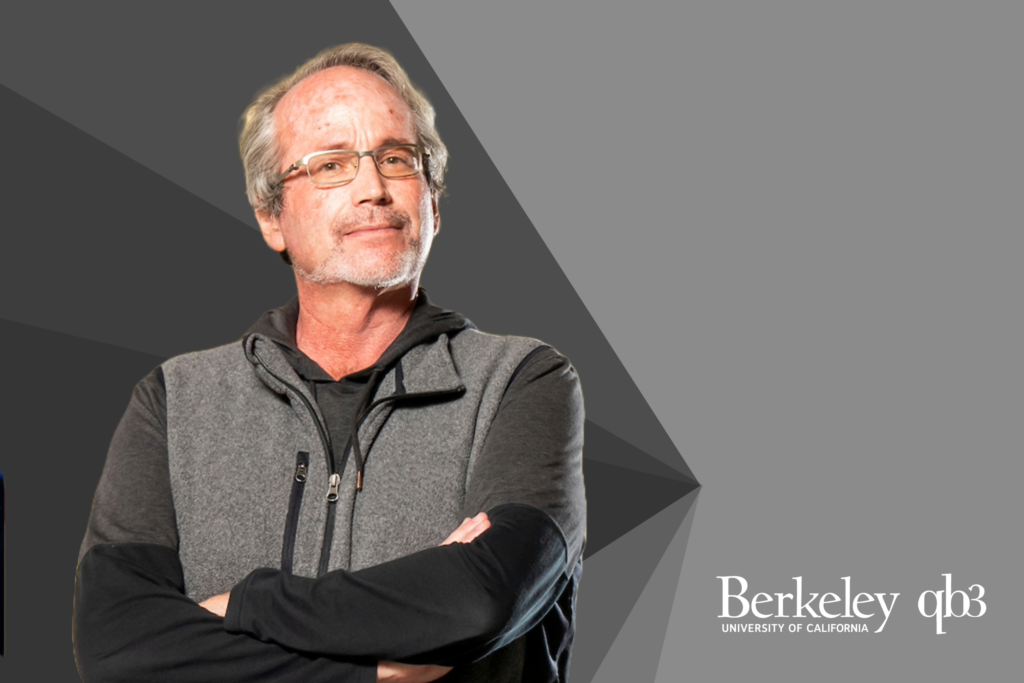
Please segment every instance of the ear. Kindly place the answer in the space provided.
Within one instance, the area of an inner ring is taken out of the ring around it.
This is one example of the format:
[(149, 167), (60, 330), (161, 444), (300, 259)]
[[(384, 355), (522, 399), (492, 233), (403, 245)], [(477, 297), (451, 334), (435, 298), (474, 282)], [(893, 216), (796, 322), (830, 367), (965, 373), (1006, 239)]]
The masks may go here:
[(279, 222), (279, 217), (273, 216), (267, 212), (263, 211), (256, 211), (255, 214), (257, 220), (263, 237), (268, 246), (275, 251), (280, 253), (284, 251), (286, 247), (285, 243)]

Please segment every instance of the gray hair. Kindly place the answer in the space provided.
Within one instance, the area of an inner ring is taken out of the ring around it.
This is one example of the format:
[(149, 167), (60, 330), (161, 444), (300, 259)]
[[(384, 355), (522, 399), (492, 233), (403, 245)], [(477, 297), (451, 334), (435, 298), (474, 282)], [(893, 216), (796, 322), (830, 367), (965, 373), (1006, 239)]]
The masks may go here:
[(274, 119), (274, 110), (279, 101), (299, 82), (316, 73), (337, 66), (351, 66), (376, 74), (397, 90), (414, 115), (419, 143), (427, 154), (425, 171), (430, 189), (435, 197), (444, 192), (444, 175), (447, 163), (448, 152), (435, 127), (435, 112), (431, 104), (412, 84), (404, 70), (389, 53), (381, 49), (361, 43), (348, 43), (325, 50), (301, 66), (292, 74), (263, 90), (243, 113), (239, 147), (245, 173), (248, 199), (254, 210), (274, 216), (281, 215), (283, 186), (277, 181), (283, 161), (278, 147)]

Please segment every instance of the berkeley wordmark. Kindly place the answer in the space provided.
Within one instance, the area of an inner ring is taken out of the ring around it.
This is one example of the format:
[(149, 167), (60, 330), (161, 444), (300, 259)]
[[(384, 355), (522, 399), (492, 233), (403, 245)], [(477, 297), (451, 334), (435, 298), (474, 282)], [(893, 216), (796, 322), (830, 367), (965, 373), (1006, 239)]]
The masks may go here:
[[(761, 619), (774, 618), (813, 618), (817, 619), (856, 618), (866, 619), (875, 616), (876, 611), (870, 611), (872, 603), (876, 602), (885, 618), (875, 633), (881, 632), (885, 627), (899, 593), (859, 593), (852, 597), (850, 576), (841, 578), (845, 585), (842, 597), (832, 592), (822, 593), (812, 592), (805, 601), (801, 576), (793, 577), (796, 584), (794, 593), (757, 593), (750, 599), (745, 597), (749, 584), (743, 576), (717, 576), (722, 582), (722, 612), (720, 618), (742, 618), (749, 614)], [(739, 608), (738, 614), (730, 611), (730, 605)], [(738, 587), (738, 592), (729, 592), (732, 586)], [(887, 596), (891, 596), (887, 603)]]

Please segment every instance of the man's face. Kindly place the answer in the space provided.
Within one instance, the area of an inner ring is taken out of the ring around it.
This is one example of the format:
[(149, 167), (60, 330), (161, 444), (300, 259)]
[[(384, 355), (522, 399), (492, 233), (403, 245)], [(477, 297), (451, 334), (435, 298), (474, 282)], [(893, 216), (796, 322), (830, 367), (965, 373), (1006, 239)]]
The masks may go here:
[[(424, 266), (436, 227), (436, 206), (423, 173), (400, 179), (386, 179), (379, 174), (371, 157), (362, 157), (355, 179), (344, 186), (317, 188), (302, 169), (284, 180), (283, 209), (278, 217), (256, 214), (266, 241), (277, 252), (287, 248), (298, 277), (321, 284), (347, 283), (382, 289), (415, 281)], [(275, 123), (282, 160), (281, 173), (291, 163), (312, 152), (341, 149), (365, 151), (391, 144), (417, 143), (414, 115), (395, 89), (373, 73), (350, 67), (335, 67), (306, 78), (284, 96), (275, 109)]]

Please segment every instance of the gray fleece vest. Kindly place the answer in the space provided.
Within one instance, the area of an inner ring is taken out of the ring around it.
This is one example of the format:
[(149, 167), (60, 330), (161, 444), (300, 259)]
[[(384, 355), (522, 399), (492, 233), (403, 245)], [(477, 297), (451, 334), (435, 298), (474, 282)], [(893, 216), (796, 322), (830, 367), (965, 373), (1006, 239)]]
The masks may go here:
[[(309, 391), (273, 342), (256, 334), (241, 342), (174, 358), (163, 365), (167, 394), (167, 426), (169, 469), (187, 594), (196, 601), (229, 590), (255, 567), (280, 567), (288, 512), (298, 486), (301, 502), (295, 534), (293, 573), (305, 576), (317, 575), (330, 505), (335, 508), (328, 569), (357, 570), (440, 544), (468, 513), (466, 495), (473, 466), (511, 377), (523, 358), (542, 343), (532, 339), (489, 335), (472, 329), (413, 348), (384, 376), (373, 397), (373, 407), (357, 432), (366, 464), (362, 492), (356, 492), (356, 469), (351, 457), (343, 471), (336, 501), (328, 503), (329, 476), (323, 419)], [(305, 482), (296, 482), (298, 453), (309, 454)]]

